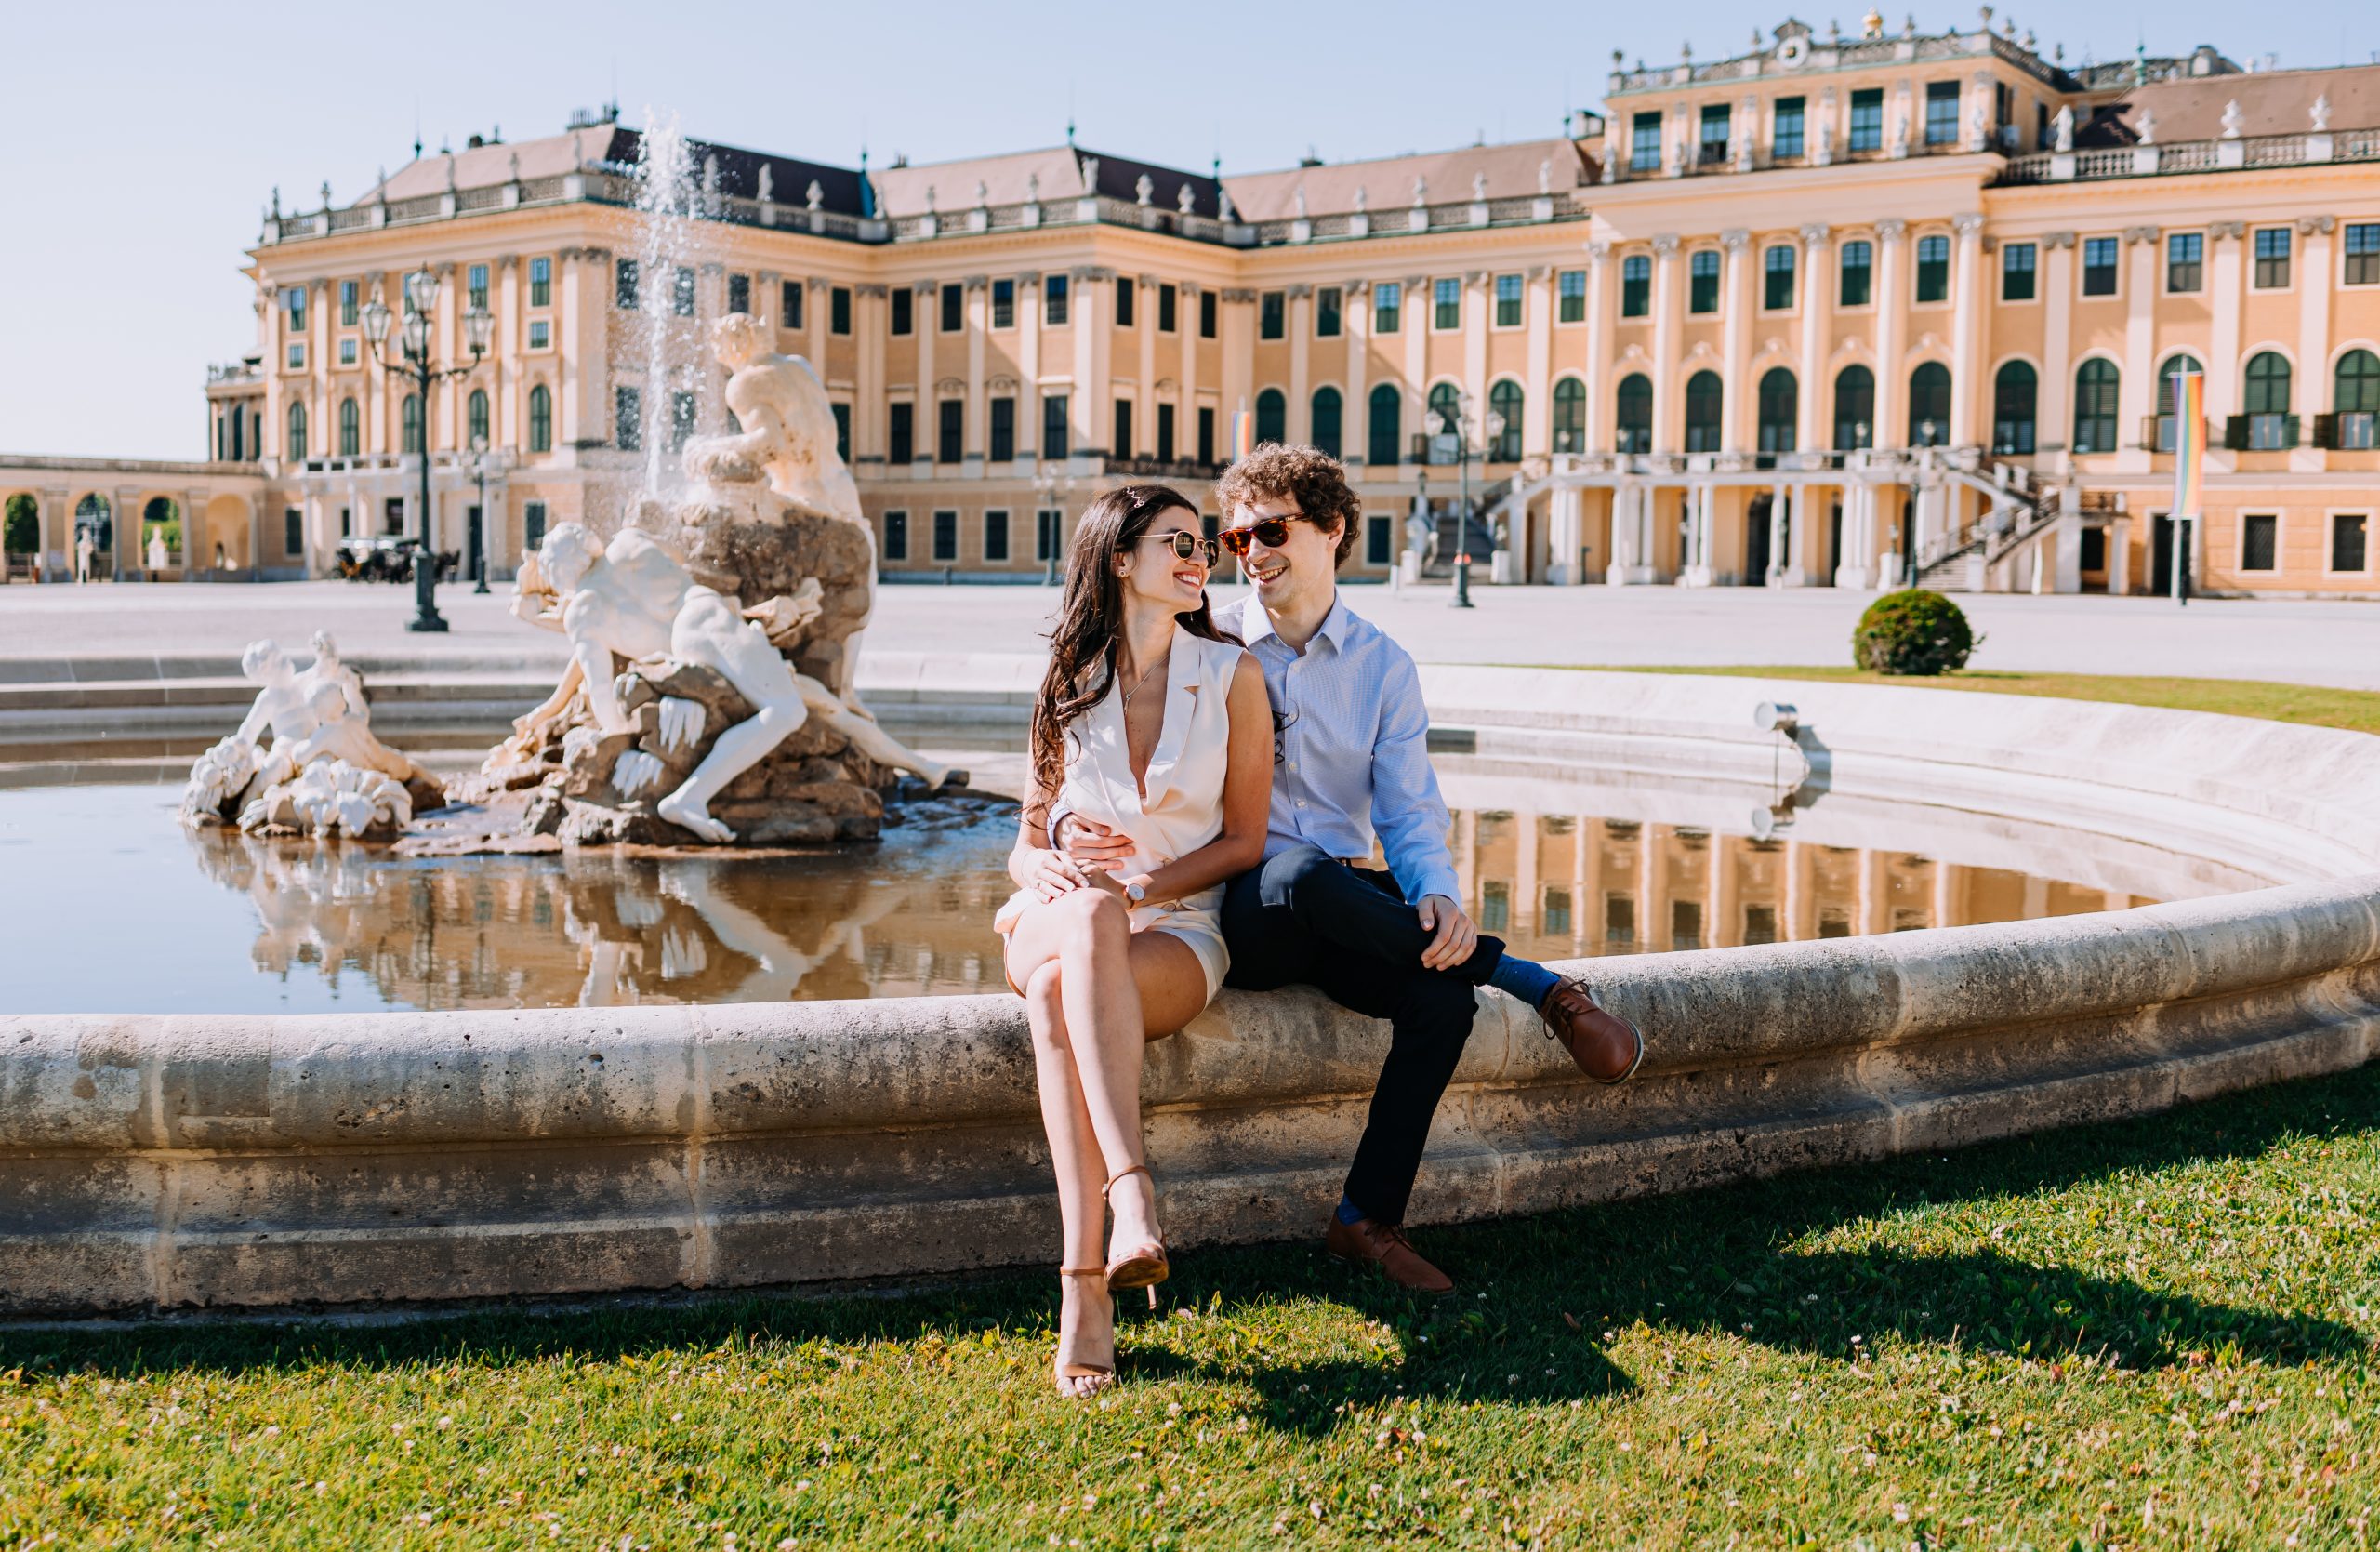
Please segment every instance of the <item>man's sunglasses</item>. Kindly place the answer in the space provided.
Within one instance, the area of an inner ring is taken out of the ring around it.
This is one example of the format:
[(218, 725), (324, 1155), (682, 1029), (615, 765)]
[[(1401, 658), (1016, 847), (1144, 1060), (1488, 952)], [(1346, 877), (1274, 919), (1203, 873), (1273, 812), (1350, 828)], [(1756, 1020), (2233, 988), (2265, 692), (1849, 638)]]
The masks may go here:
[(1144, 539), (1155, 538), (1166, 543), (1177, 557), (1183, 560), (1198, 558), (1210, 569), (1218, 563), (1217, 540), (1202, 537), (1185, 530), (1177, 530), (1169, 535), (1146, 535)]
[(1304, 520), (1301, 514), (1295, 518), (1278, 517), (1265, 518), (1252, 524), (1223, 529), (1217, 537), (1221, 546), (1236, 557), (1244, 557), (1250, 552), (1251, 542), (1260, 543), (1268, 549), (1278, 549), (1287, 542), (1290, 522)]

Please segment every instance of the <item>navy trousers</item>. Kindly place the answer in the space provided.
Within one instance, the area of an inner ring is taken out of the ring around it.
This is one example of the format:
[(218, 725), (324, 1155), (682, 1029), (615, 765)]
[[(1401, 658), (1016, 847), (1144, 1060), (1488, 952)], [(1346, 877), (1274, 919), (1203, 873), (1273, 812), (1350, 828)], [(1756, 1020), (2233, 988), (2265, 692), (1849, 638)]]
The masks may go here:
[(1255, 991), (1309, 983), (1350, 1011), (1391, 1022), (1392, 1041), (1344, 1189), (1349, 1200), (1376, 1222), (1402, 1224), (1435, 1113), (1471, 1032), (1477, 988), (1485, 984), (1504, 952), (1501, 940), (1482, 935), (1470, 960), (1448, 972), (1425, 969), (1420, 958), (1432, 938), (1389, 873), (1346, 866), (1306, 845), (1279, 854), (1228, 884), (1221, 922), (1232, 959), (1227, 985)]

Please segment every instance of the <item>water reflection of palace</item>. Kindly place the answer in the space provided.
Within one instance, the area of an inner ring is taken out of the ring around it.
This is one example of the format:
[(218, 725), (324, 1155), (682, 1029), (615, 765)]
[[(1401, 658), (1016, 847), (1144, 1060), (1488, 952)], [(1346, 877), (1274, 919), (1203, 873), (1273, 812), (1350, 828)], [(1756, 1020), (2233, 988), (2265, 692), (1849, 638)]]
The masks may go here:
[(284, 980), (301, 968), (321, 975), (336, 992), (346, 977), (366, 982), (359, 1001), (422, 1008), (577, 1006), (942, 994), (1000, 989), (1003, 984), (989, 921), (1009, 886), (998, 868), (998, 842), (985, 865), (983, 838), (969, 832), (936, 838), (922, 849), (756, 858), (621, 856), (601, 852), (416, 860), (355, 846), (273, 842), (214, 829), (192, 838), (202, 869), (218, 883), (248, 895), (260, 921), (252, 957), (258, 971)]
[(1467, 904), (1482, 930), (1504, 936), (1518, 952), (1549, 959), (1771, 943), (2120, 909), (2152, 902), (2148, 897), (2052, 881), (2005, 869), (1953, 864), (1912, 854), (1721, 834), (1680, 827), (1547, 814), (1478, 811), (1455, 816), (1454, 857)]

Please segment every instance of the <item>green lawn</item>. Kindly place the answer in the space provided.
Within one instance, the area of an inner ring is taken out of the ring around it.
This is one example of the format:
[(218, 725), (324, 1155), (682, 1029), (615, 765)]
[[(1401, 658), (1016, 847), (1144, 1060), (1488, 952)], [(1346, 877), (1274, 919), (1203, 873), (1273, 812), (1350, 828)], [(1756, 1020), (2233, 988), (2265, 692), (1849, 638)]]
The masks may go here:
[(1849, 667), (1757, 665), (1750, 666), (1613, 666), (1593, 668), (1593, 671), (1731, 676), (1985, 692), (2138, 705), (2221, 713), (2380, 734), (2380, 693), (2267, 682), (2192, 678), (1964, 670), (1937, 677), (1894, 677)]
[(895, 1297), (752, 1298), (539, 1316), (514, 1311), (376, 1327), (175, 1327), (0, 1333), (0, 1545), (455, 1546), (1038, 1546), (1456, 1545), (2016, 1548), (2370, 1546), (2379, 1498), (2380, 1065), (2123, 1124), (2051, 1134), (1966, 1151), (1424, 1235), (1464, 1288), (1433, 1306), (1344, 1274), (1309, 1247), (1183, 1255), (1168, 1313), (1128, 1325), (1120, 1389), (1092, 1406), (1056, 1400), (1046, 1379), (1055, 1279), (1027, 1275)]

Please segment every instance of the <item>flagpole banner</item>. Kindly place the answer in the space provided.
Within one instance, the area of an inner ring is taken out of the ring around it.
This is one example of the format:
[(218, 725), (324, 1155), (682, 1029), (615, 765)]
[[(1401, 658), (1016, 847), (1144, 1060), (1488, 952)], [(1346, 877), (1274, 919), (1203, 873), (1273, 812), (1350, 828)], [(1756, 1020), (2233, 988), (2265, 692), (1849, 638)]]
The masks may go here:
[(2194, 519), (2202, 515), (2203, 458), (2207, 441), (2203, 399), (2204, 378), (2202, 373), (2178, 373), (2174, 376), (2175, 457), (2175, 490), (2171, 514), (2175, 521)]

